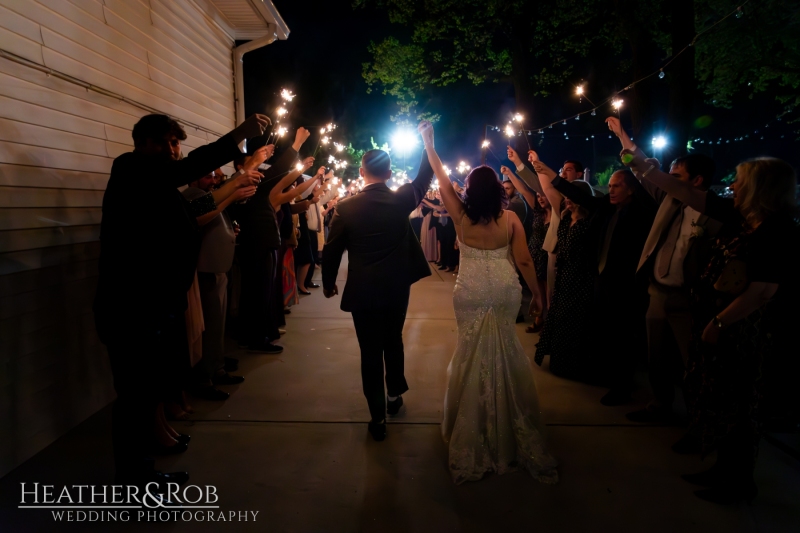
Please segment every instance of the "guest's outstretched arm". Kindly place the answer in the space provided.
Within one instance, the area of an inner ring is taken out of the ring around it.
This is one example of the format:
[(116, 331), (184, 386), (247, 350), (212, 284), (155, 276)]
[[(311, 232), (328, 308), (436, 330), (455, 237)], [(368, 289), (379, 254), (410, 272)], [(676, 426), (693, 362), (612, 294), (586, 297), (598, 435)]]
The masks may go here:
[(452, 184), (434, 147), (433, 138), (433, 126), (427, 121), (420, 124), (420, 130), (422, 134), (428, 156), (429, 162), (438, 181), (440, 194), (445, 207), (453, 220), (460, 222), (464, 214), (464, 206), (461, 200), (455, 191)]
[[(635, 152), (626, 149), (621, 152), (623, 163), (630, 167), (638, 179), (648, 181), (675, 198), (704, 214), (706, 209), (706, 192), (694, 186), (690, 183), (679, 180), (657, 168), (656, 164), (645, 160), (644, 154), (639, 150)], [(633, 156), (630, 160), (626, 162), (626, 155)]]
[(551, 169), (545, 164), (539, 160), (536, 152), (532, 151), (529, 154), (529, 158), (538, 176), (538, 181), (541, 185), (544, 194), (550, 203), (554, 213), (560, 217), (561, 209), (561, 202), (563, 198), (562, 194), (552, 185), (552, 180), (558, 176), (556, 172)]
[(507, 146), (507, 157), (515, 166), (520, 178), (529, 188), (538, 193), (545, 195), (542, 186), (539, 181), (539, 177), (536, 173), (532, 172), (525, 166), (517, 152), (511, 146)]

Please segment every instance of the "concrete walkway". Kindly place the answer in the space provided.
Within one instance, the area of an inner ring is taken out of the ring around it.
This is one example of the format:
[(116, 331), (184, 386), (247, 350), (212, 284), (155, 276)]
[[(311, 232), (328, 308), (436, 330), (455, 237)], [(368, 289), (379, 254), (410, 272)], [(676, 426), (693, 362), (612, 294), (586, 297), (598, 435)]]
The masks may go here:
[[(763, 443), (757, 473), (760, 494), (753, 506), (721, 507), (698, 500), (679, 475), (705, 469), (711, 462), (673, 454), (668, 447), (682, 434), (680, 428), (639, 426), (629, 423), (623, 415), (638, 405), (609, 408), (598, 403), (605, 390), (557, 378), (533, 365), (553, 453), (560, 461), (561, 482), (555, 486), (541, 485), (523, 473), (498, 476), (456, 487), (451, 483), (439, 429), (448, 363), (455, 346), (456, 327), (452, 307), (453, 276), (436, 274), (414, 285), (405, 331), (407, 377), (411, 390), (405, 395), (407, 415), (390, 423), (387, 440), (377, 444), (366, 433), (368, 415), (360, 384), (358, 346), (350, 316), (338, 310), (339, 297), (327, 301), (318, 288), (289, 314), (284, 354), (273, 356), (249, 354), (231, 348), (231, 355), (240, 358), (240, 371), (247, 379), (224, 404), (195, 400), (192, 420), (174, 427), (193, 436), (189, 452), (157, 461), (163, 471), (189, 470), (192, 484), (216, 486), (221, 511), (251, 511), (249, 522), (107, 523), (55, 523), (46, 511), (17, 509), (20, 481), (62, 485), (113, 483), (110, 449), (110, 409), (98, 413), (1, 480), (0, 531), (144, 531), (150, 528), (166, 531), (426, 532), (531, 531), (667, 531), (796, 531), (800, 522), (800, 463), (772, 445)], [(538, 336), (525, 333), (522, 324), (517, 330), (530, 357)], [(645, 403), (647, 392), (639, 392), (638, 407)]]

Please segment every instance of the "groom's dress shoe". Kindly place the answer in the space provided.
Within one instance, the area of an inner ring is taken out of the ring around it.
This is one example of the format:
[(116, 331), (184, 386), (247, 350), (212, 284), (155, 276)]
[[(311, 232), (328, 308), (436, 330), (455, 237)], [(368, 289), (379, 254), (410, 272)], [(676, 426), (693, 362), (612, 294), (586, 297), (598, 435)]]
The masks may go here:
[(394, 416), (398, 414), (400, 410), (403, 405), (403, 400), (402, 396), (398, 396), (396, 400), (392, 401), (387, 400), (387, 414), (390, 416)]
[(386, 425), (385, 420), (379, 423), (370, 421), (368, 424), (368, 430), (371, 435), (375, 441), (383, 441), (386, 437)]

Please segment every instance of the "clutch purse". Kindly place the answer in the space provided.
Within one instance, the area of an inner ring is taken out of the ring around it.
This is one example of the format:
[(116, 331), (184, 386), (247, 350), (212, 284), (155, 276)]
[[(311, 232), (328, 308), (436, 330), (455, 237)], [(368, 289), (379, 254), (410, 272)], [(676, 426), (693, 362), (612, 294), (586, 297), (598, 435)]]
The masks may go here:
[(746, 273), (746, 266), (743, 260), (737, 259), (733, 259), (726, 264), (722, 272), (713, 287), (717, 291), (722, 293), (736, 296), (740, 294), (744, 291), (748, 284)]

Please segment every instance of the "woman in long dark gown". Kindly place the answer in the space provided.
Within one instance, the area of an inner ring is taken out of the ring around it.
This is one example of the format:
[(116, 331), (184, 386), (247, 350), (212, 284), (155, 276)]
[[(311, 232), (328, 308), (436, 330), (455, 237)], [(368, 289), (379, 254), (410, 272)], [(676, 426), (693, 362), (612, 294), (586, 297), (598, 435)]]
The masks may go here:
[(541, 366), (545, 355), (550, 355), (550, 371), (556, 375), (572, 379), (587, 379), (589, 371), (589, 336), (580, 334), (576, 329), (576, 324), (586, 324), (591, 306), (597, 269), (597, 253), (590, 226), (589, 213), (586, 209), (561, 196), (553, 187), (550, 182), (555, 175), (553, 171), (537, 161), (545, 178), (539, 180), (553, 210), (560, 209), (561, 219), (558, 228), (558, 236), (555, 286), (548, 315), (544, 323), (534, 360)]
[(785, 380), (786, 374), (797, 375), (796, 350), (793, 335), (798, 320), (797, 299), (800, 294), (796, 254), (800, 240), (796, 212), (796, 176), (792, 167), (780, 159), (762, 158), (741, 163), (737, 168), (733, 199), (726, 199), (696, 189), (659, 171), (637, 151), (632, 168), (674, 197), (701, 212), (723, 223), (707, 267), (693, 293), (693, 341), (686, 382), (690, 392), (692, 423), (701, 430), (703, 453), (717, 448), (717, 463), (707, 472), (683, 476), (688, 482), (711, 488), (695, 492), (699, 498), (718, 503), (733, 503), (754, 498), (758, 492), (753, 477), (763, 416), (758, 407), (764, 394), (781, 397), (797, 406), (796, 385)]

